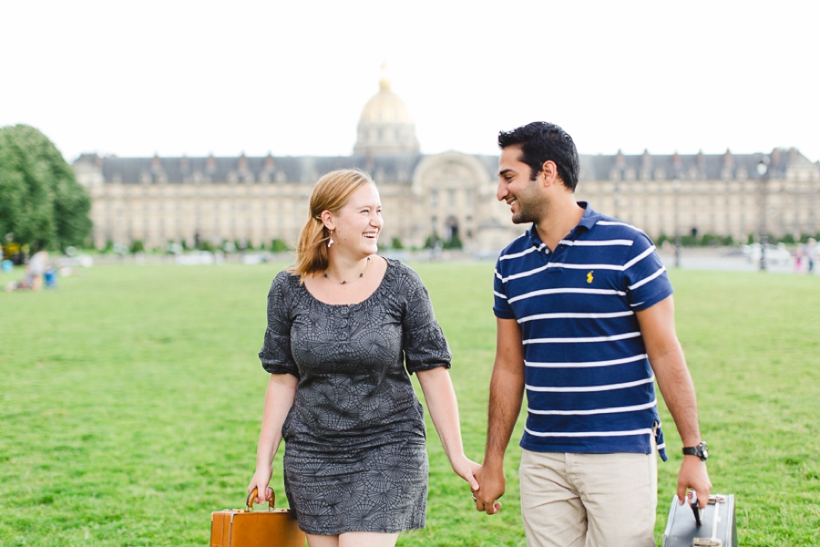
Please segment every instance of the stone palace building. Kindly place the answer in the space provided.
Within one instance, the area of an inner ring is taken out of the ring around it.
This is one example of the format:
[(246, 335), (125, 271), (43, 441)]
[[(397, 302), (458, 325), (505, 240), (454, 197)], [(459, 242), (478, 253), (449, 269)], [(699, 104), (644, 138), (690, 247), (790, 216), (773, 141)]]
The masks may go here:
[[(391, 89), (388, 79), (382, 78), (379, 92), (366, 103), (359, 119), (357, 140), (351, 156), (253, 157), (176, 157), (130, 158), (84, 154), (73, 164), (78, 181), (89, 189), (92, 201), (93, 241), (99, 249), (109, 242), (127, 244), (140, 239), (146, 248), (164, 248), (170, 241), (185, 242), (190, 246), (198, 242), (247, 241), (255, 247), (278, 238), (293, 247), (307, 217), (309, 193), (320, 176), (333, 169), (354, 167), (370, 172), (380, 189), (386, 221), (380, 241), (388, 246), (395, 237), (405, 246), (421, 247), (431, 235), (447, 240), (457, 235), (468, 251), (498, 251), (525, 228), (511, 224), (508, 207), (495, 200), (498, 156), (465, 154), (455, 150), (433, 155), (421, 155), (413, 121), (404, 102)], [(621, 218), (653, 236), (695, 233), (732, 237), (744, 242), (749, 234), (816, 234), (820, 228), (820, 163), (813, 163), (794, 149), (776, 149), (769, 153), (739, 154), (653, 155), (645, 151), (642, 155), (582, 155), (577, 198), (589, 201), (596, 210)]]

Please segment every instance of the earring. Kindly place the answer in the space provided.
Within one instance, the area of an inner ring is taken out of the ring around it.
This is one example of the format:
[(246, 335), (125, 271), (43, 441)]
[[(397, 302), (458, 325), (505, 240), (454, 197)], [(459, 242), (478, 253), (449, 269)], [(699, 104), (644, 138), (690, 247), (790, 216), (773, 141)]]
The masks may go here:
[(330, 238), (328, 242), (327, 247), (330, 248), (334, 242), (332, 235), (332, 231), (330, 237)]

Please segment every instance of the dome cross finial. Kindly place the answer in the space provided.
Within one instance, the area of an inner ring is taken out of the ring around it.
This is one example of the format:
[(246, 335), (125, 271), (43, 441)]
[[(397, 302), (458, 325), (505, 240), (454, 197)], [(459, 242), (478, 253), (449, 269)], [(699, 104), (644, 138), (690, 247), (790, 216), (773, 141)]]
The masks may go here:
[(388, 65), (386, 61), (381, 64), (381, 77), (379, 82), (380, 90), (385, 91), (391, 91), (391, 83), (389, 78)]

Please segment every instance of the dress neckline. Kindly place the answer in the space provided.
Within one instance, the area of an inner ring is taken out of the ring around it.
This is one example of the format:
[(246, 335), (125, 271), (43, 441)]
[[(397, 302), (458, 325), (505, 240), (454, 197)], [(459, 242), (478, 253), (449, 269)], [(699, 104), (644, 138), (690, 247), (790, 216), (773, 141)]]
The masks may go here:
[(301, 284), (301, 288), (306, 292), (310, 299), (322, 305), (333, 308), (350, 308), (364, 304), (375, 297), (376, 294), (379, 293), (384, 285), (387, 278), (395, 266), (393, 260), (386, 257), (382, 257), (379, 255), (375, 255), (386, 261), (387, 266), (381, 280), (376, 288), (365, 298), (359, 302), (343, 304), (332, 304), (321, 300), (311, 293), (304, 284)]

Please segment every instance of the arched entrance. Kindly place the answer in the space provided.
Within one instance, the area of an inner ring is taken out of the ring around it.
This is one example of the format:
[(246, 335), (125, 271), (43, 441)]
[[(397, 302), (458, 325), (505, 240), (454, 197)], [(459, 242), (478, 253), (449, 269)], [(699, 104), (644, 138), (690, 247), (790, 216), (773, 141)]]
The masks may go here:
[(463, 246), (461, 236), (459, 230), (459, 224), (458, 220), (455, 216), (451, 215), (445, 220), (445, 227), (444, 240), (447, 247), (454, 248), (460, 248)]

